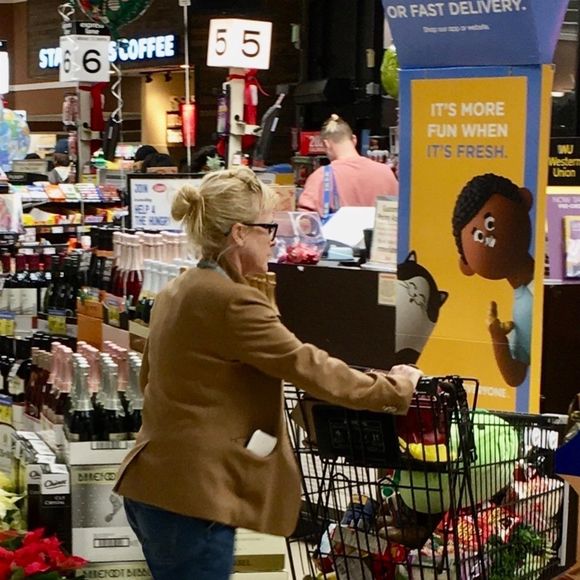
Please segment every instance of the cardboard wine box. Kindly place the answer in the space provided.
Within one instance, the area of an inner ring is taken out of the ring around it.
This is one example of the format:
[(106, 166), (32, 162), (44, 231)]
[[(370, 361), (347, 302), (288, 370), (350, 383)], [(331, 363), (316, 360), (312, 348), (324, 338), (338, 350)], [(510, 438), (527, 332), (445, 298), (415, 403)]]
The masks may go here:
[(73, 553), (92, 562), (119, 562), (142, 561), (144, 557), (138, 540), (127, 521), (121, 497), (113, 492), (119, 465), (115, 463), (108, 465), (71, 465), (72, 535)]
[(237, 529), (236, 536), (235, 555), (234, 572), (244, 573), (255, 572), (272, 572), (281, 571), (285, 569), (286, 547), (286, 543), (285, 538), (251, 531), (243, 529)]

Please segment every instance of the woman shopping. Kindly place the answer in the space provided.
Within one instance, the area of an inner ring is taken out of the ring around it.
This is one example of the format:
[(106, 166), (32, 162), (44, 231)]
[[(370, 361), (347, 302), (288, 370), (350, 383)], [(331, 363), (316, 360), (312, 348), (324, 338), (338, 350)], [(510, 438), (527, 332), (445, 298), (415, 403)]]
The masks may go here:
[[(277, 535), (290, 535), (296, 526), (300, 503), (300, 476), (286, 430), (281, 379), (290, 381), (316, 398), (346, 407), (405, 414), (421, 372), (403, 364), (386, 373), (362, 373), (314, 346), (300, 342), (283, 324), (264, 295), (244, 282), (246, 276), (265, 273), (278, 226), (272, 221), (275, 194), (262, 185), (251, 170), (242, 168), (211, 173), (203, 179), (198, 189), (185, 185), (178, 194), (172, 208), (173, 217), (182, 224), (202, 257), (197, 267), (184, 273), (159, 294), (152, 314), (148, 344), (144, 354), (141, 381), (144, 396), (143, 425), (135, 445), (120, 469), (116, 491), (123, 495), (128, 518), (139, 539), (155, 580), (227, 580), (232, 570), (235, 529), (241, 527)], [(273, 449), (266, 456), (246, 447), (257, 434), (273, 443)]]

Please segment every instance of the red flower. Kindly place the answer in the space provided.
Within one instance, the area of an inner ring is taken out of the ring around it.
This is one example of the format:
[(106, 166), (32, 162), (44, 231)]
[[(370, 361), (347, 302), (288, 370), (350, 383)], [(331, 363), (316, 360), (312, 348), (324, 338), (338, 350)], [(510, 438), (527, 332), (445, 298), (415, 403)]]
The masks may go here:
[[(38, 529), (27, 533), (23, 537), (19, 534), (7, 536), (0, 540), (0, 544), (4, 542), (8, 547), (21, 546), (12, 551), (0, 546), (0, 580), (9, 580), (15, 573), (28, 577), (49, 572), (64, 573), (80, 568), (87, 563), (84, 559), (66, 554), (62, 551), (60, 542), (56, 536), (44, 537), (44, 529)], [(23, 538), (20, 545), (19, 538)]]
[(45, 532), (44, 528), (40, 528), (26, 533), (23, 540), (23, 545), (28, 545), (39, 542), (43, 541), (44, 532)]
[(36, 561), (24, 567), (24, 571), (27, 576), (31, 576), (40, 573), (49, 571), (51, 568), (51, 566), (45, 563), (40, 562)]
[(10, 577), (12, 573), (11, 564), (11, 563), (4, 561), (0, 561), (0, 580), (9, 580)]

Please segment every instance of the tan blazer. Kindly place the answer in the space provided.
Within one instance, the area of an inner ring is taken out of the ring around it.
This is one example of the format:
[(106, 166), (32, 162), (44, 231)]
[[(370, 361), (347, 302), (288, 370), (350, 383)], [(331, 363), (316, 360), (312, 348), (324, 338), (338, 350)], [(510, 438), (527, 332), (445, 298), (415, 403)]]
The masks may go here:
[[(181, 514), (279, 535), (290, 535), (296, 525), (300, 502), (300, 483), (299, 472), (286, 430), (281, 379), (286, 379), (318, 398), (353, 408), (406, 413), (414, 388), (409, 380), (358, 372), (314, 346), (300, 342), (281, 322), (270, 304), (258, 290), (232, 280), (216, 270), (192, 269), (175, 280), (158, 296), (153, 312), (141, 380), (144, 391), (143, 425), (135, 446), (121, 466), (115, 491), (121, 495)], [(260, 458), (244, 447), (257, 428), (278, 438), (277, 446), (269, 456)]]

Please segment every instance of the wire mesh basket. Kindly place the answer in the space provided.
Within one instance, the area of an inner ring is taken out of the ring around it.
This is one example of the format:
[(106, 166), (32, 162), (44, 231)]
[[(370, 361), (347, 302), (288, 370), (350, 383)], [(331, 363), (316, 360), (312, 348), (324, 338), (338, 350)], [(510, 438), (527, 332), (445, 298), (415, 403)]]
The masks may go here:
[(493, 580), (549, 578), (558, 565), (557, 550), (561, 541), (564, 483), (553, 475), (553, 454), (561, 435), (555, 422), (546, 417), (478, 411), (468, 408), (466, 387), (473, 391), (477, 400), (478, 381), (457, 377), (432, 377), (421, 379), (407, 416), (397, 417), (383, 413), (355, 411), (317, 401), (290, 385), (286, 389), (286, 409), (290, 434), (302, 475), (303, 507), (299, 525), (289, 545), (291, 570), (295, 578), (362, 580), (472, 579)]

